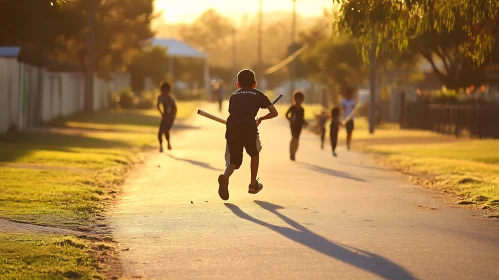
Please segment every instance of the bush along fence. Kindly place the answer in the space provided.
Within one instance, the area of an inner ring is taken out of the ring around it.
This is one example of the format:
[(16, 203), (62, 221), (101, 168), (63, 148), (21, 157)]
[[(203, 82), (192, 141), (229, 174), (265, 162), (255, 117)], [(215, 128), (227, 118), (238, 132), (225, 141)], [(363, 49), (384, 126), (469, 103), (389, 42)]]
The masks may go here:
[(499, 138), (499, 105), (495, 104), (467, 104), (463, 105), (459, 104), (433, 104), (421, 102), (409, 103), (402, 105), (400, 123), (401, 128), (430, 130), (444, 134), (453, 134), (457, 136), (466, 135), (475, 138)]

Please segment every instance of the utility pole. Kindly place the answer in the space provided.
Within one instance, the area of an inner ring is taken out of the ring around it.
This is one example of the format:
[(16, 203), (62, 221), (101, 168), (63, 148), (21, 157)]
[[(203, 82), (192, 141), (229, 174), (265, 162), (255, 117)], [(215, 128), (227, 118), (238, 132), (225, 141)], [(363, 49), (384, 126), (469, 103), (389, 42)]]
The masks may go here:
[(89, 28), (87, 40), (87, 48), (88, 52), (87, 57), (87, 68), (85, 88), (84, 108), (86, 112), (93, 112), (94, 88), (94, 80), (93, 82), (94, 74), (95, 50), (95, 0), (88, 0), (89, 4), (88, 9), (88, 20)]
[(257, 52), (258, 50), (257, 57), (257, 74), (263, 76), (262, 55), (262, 45), (263, 29), (262, 25), (263, 17), (263, 0), (259, 0), (259, 9), (258, 30), (258, 45)]
[[(292, 0), (293, 7), (292, 16), (292, 21), (291, 40), (291, 48), (292, 52), (296, 51), (296, 0)], [(291, 88), (291, 92), (295, 90), (296, 76), (296, 58), (291, 64), (290, 78)]]
[[(233, 27), (232, 32), (232, 47), (233, 63), (233, 73), (237, 73), (238, 69), (237, 68), (237, 57), (236, 38), (236, 27)], [(230, 86), (235, 85), (235, 75), (233, 75), (233, 79), (231, 81), (232, 85)]]
[(375, 121), (376, 103), (377, 81), (377, 63), (376, 52), (377, 42), (375, 28), (373, 25), (372, 32), (372, 42), (370, 50), (370, 91), (369, 114), (369, 130), (370, 134), (373, 134), (375, 129)]

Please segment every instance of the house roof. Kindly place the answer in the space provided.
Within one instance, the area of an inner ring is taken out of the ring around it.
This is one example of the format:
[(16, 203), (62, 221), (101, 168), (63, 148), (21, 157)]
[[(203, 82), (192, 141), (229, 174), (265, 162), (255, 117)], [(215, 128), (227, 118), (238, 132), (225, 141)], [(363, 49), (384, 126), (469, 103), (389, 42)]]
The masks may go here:
[(4, 57), (17, 58), (19, 55), (20, 51), (20, 47), (14, 46), (9, 46), (7, 47), (0, 47), (0, 57)]
[(207, 58), (207, 55), (182, 41), (176, 39), (170, 38), (154, 38), (152, 41), (153, 46), (157, 46), (166, 47), (168, 55), (175, 57), (181, 57), (202, 58)]

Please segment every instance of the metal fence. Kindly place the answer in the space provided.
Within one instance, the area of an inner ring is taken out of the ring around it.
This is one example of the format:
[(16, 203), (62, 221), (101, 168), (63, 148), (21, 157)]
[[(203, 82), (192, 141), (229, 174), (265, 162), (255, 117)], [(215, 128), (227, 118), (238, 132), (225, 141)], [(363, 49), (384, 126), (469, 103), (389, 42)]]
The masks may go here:
[(407, 103), (402, 106), (400, 124), (402, 128), (430, 130), (444, 134), (453, 134), (457, 136), (463, 135), (469, 135), (470, 137), (485, 138), (499, 138), (499, 105), (480, 104), (464, 105), (448, 105), (420, 103)]

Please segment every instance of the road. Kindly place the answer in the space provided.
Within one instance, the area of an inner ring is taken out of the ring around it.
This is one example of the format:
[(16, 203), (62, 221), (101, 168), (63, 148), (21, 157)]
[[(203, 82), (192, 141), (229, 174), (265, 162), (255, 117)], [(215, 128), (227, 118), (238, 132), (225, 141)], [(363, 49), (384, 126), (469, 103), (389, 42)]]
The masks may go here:
[[(118, 242), (125, 278), (160, 279), (468, 279), (499, 279), (499, 225), (498, 221), (483, 219), (478, 211), (446, 207), (439, 193), (410, 184), (405, 176), (395, 171), (376, 165), (368, 156), (339, 147), (339, 158), (332, 158), (330, 150), (320, 151), (317, 137), (307, 132), (303, 133), (296, 162), (290, 162), (288, 155), (290, 133), (283, 119), (264, 122), (260, 129), (263, 146), (259, 176), (265, 187), (258, 195), (248, 195), (249, 171), (249, 158), (245, 155), (244, 164), (230, 180), (230, 201), (224, 202), (218, 196), (217, 178), (224, 166), (224, 126), (196, 115), (189, 120), (190, 128), (172, 136), (174, 150), (163, 154), (151, 153), (145, 162), (127, 179), (122, 197), (109, 215), (114, 237)], [(206, 107), (214, 113), (214, 107)]]

